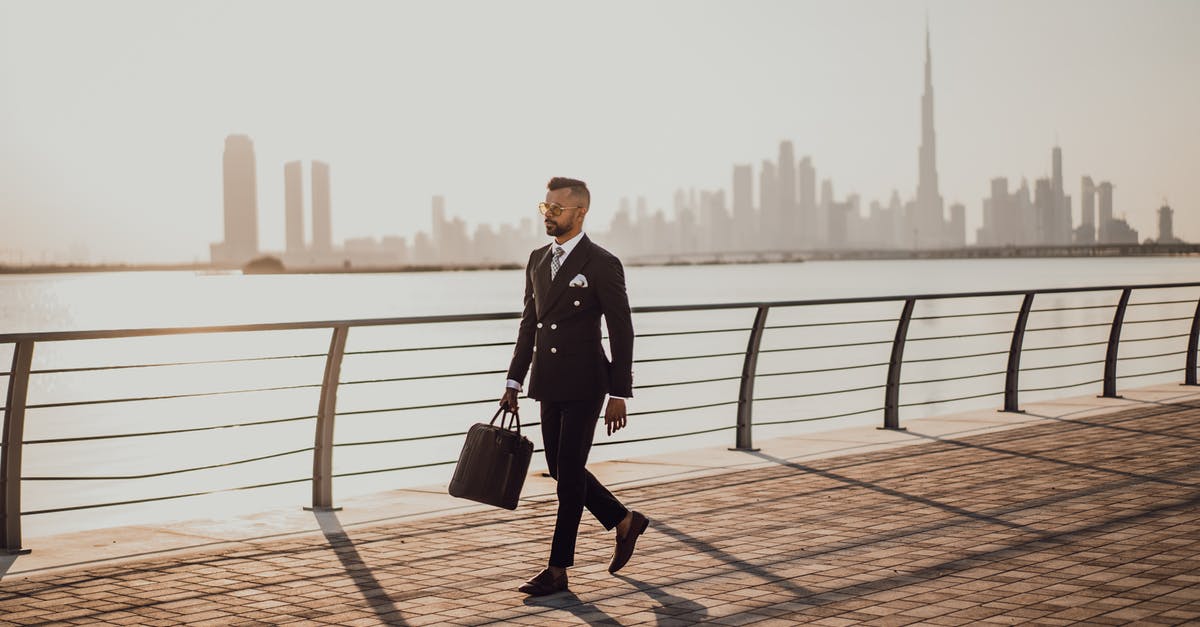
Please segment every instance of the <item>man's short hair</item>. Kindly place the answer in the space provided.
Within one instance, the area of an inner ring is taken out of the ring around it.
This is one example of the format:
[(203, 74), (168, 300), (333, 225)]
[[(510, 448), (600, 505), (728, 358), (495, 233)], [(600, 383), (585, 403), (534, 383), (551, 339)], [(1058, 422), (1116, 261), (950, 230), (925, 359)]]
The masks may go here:
[(575, 179), (564, 177), (554, 177), (547, 183), (547, 189), (551, 191), (566, 188), (570, 189), (570, 195), (575, 203), (579, 206), (586, 207), (590, 207), (590, 193), (585, 182)]

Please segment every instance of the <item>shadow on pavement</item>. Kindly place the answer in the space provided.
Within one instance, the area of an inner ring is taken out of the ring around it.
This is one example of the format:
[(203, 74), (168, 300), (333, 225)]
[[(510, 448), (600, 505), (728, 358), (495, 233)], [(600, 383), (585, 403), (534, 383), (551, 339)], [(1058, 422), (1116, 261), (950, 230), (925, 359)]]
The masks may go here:
[(313, 511), (314, 515), (320, 525), (322, 532), (346, 571), (352, 578), (359, 591), (371, 608), (386, 625), (407, 625), (401, 617), (401, 613), (380, 583), (362, 559), (353, 542), (346, 533), (338, 520), (335, 511)]
[(678, 541), (714, 557), (738, 570), (752, 574), (767, 582), (774, 583), (799, 596), (806, 596), (813, 592), (795, 584), (788, 578), (776, 575), (760, 565), (753, 563), (723, 550), (701, 539), (695, 537), (660, 520), (654, 520), (653, 528)]
[(527, 597), (522, 601), (525, 606), (557, 609), (569, 612), (574, 616), (589, 625), (600, 624), (619, 624), (617, 620), (593, 604), (585, 602), (568, 589), (567, 591), (541, 597)]
[[(666, 622), (672, 622), (676, 623), (680, 620), (684, 620), (692, 622), (702, 622), (707, 616), (707, 607), (692, 600), (670, 594), (658, 586), (623, 575), (615, 574), (615, 577), (628, 583), (660, 603), (660, 606), (648, 610), (655, 614), (659, 624)], [(688, 615), (680, 619), (681, 615)]]

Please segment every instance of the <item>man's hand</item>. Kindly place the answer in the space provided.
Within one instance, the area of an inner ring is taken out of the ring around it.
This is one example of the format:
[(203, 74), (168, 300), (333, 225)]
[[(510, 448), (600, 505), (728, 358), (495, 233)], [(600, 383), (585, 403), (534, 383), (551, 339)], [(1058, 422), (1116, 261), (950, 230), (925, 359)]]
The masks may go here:
[(610, 397), (607, 403), (605, 414), (605, 419), (607, 434), (611, 435), (625, 426), (627, 417), (625, 399)]
[(500, 400), (500, 407), (504, 408), (513, 413), (517, 413), (518, 409), (518, 394), (516, 389), (512, 388), (505, 388), (505, 391)]

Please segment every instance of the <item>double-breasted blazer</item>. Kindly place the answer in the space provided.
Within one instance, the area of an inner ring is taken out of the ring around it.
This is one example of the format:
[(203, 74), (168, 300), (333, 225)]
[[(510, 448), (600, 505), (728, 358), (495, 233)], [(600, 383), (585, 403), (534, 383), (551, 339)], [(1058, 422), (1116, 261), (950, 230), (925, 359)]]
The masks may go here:
[[(517, 340), (507, 377), (522, 383), (529, 372), (528, 396), (540, 401), (590, 400), (607, 395), (632, 398), (632, 369), (633, 329), (622, 264), (617, 257), (581, 235), (581, 240), (565, 259), (555, 278), (551, 280), (551, 244), (531, 252), (526, 270), (524, 304)], [(608, 330), (611, 361), (603, 349), (600, 320), (603, 315)]]

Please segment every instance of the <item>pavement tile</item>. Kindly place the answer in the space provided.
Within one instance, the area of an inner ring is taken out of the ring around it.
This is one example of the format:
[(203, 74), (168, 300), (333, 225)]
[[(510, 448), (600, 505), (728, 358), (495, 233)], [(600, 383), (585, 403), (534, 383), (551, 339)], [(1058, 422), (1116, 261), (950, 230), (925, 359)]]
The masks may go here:
[(1167, 404), (1073, 421), (1061, 421), (881, 451), (772, 466), (618, 490), (620, 496), (653, 516), (655, 523), (618, 579), (604, 571), (612, 536), (585, 516), (569, 593), (529, 600), (514, 589), (544, 563), (555, 504), (548, 498), (523, 504), (519, 513), (490, 511), (354, 526), (334, 537), (316, 534), (251, 541), (240, 547), (5, 578), (0, 584), (0, 627), (7, 623), (164, 624), (530, 624), (784, 625), (913, 624), (1180, 624), (1200, 620), (1200, 468), (1200, 408)]

